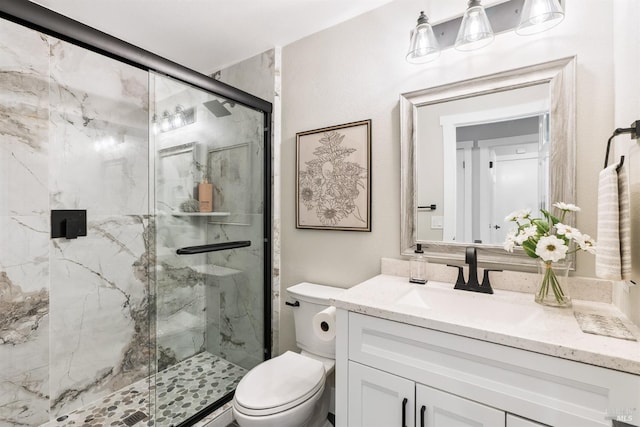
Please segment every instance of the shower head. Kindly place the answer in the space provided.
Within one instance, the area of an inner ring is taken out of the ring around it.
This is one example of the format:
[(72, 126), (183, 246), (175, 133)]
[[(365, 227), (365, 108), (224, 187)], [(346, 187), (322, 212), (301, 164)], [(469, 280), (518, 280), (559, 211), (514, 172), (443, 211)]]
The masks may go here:
[(212, 100), (203, 103), (204, 106), (213, 114), (218, 118), (226, 116), (231, 115), (231, 113), (228, 109), (223, 106), (228, 103), (230, 107), (234, 107), (235, 103), (231, 101), (227, 100), (223, 102), (216, 100)]

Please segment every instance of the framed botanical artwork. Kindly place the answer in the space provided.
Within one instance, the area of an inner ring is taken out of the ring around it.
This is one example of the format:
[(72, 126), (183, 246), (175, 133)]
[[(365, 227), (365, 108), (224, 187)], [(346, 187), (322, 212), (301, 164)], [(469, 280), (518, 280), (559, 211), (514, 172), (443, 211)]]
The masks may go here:
[(296, 138), (296, 228), (362, 231), (371, 231), (371, 119), (362, 121), (297, 133)]

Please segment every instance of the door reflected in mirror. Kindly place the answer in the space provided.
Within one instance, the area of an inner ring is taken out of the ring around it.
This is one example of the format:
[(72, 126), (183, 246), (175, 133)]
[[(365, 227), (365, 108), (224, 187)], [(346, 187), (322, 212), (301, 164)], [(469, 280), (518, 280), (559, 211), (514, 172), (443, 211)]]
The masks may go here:
[[(549, 87), (547, 83), (418, 107), (417, 158), (417, 240), (469, 243), (502, 244), (509, 229), (503, 219), (512, 211), (527, 208), (536, 211), (549, 206)], [(437, 209), (430, 209), (434, 203)]]

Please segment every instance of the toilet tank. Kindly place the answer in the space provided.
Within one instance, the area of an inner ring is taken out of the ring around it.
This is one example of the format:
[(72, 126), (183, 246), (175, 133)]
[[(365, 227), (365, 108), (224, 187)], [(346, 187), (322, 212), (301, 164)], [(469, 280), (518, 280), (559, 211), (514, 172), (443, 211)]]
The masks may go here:
[(328, 341), (324, 341), (317, 337), (313, 331), (313, 318), (316, 314), (330, 306), (329, 299), (338, 296), (345, 289), (304, 282), (287, 288), (287, 293), (294, 302), (298, 302), (299, 306), (293, 307), (296, 341), (299, 348), (313, 354), (332, 359), (335, 359), (335, 339)]

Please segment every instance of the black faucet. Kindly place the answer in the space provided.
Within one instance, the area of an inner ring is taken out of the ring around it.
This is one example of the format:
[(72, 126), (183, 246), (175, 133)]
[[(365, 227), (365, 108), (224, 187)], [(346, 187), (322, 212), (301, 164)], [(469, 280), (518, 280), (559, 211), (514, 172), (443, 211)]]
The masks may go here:
[(484, 271), (482, 283), (480, 284), (477, 277), (477, 255), (476, 248), (472, 247), (467, 247), (465, 253), (465, 261), (469, 266), (468, 280), (465, 282), (462, 266), (449, 265), (447, 266), (458, 268), (458, 275), (454, 289), (464, 290), (484, 293), (493, 294), (493, 290), (489, 280), (489, 271), (503, 271), (501, 270), (495, 270), (485, 269)]

